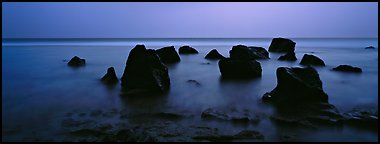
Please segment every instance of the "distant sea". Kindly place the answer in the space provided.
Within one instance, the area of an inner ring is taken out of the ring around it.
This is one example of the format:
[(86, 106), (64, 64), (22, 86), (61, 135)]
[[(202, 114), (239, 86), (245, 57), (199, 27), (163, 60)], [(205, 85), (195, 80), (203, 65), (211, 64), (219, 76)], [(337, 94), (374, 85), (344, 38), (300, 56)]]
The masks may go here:
[[(2, 39), (2, 141), (32, 141), (36, 139), (43, 140), (63, 141), (68, 140), (61, 125), (62, 120), (70, 113), (78, 114), (84, 112), (83, 116), (77, 116), (78, 119), (87, 119), (90, 112), (96, 110), (106, 111), (113, 109), (130, 113), (147, 113), (173, 111), (186, 111), (196, 116), (175, 123), (183, 125), (197, 125), (201, 124), (210, 125), (217, 128), (221, 131), (238, 131), (243, 129), (252, 128), (264, 134), (267, 141), (278, 141), (281, 130), (277, 128), (268, 120), (263, 120), (257, 125), (252, 125), (248, 127), (216, 122), (205, 122), (200, 119), (201, 111), (211, 107), (227, 107), (242, 108), (270, 115), (272, 108), (260, 104), (260, 99), (263, 94), (272, 90), (277, 84), (275, 71), (279, 66), (294, 67), (303, 67), (299, 64), (304, 54), (313, 54), (324, 60), (326, 67), (316, 67), (322, 81), (324, 91), (329, 95), (329, 102), (337, 107), (339, 111), (346, 112), (358, 107), (367, 107), (378, 109), (378, 38), (291, 38), (296, 44), (296, 56), (298, 60), (294, 62), (276, 60), (282, 54), (270, 53), (270, 60), (258, 60), (261, 64), (263, 71), (261, 78), (244, 81), (221, 81), (217, 60), (208, 60), (203, 58), (211, 49), (216, 49), (223, 55), (227, 57), (232, 46), (240, 44), (251, 46), (259, 46), (268, 49), (272, 39), (268, 38), (153, 38), (142, 39)], [(144, 44), (147, 48), (156, 49), (172, 45), (177, 49), (183, 45), (190, 45), (198, 50), (200, 54), (192, 55), (180, 55), (181, 63), (168, 65), (171, 84), (170, 92), (165, 97), (149, 98), (143, 98), (132, 101), (123, 101), (119, 95), (120, 91), (120, 84), (113, 88), (106, 87), (99, 80), (106, 72), (108, 67), (114, 67), (119, 79), (122, 75), (129, 52), (137, 44)], [(304, 133), (297, 131), (293, 132), (302, 140), (307, 141), (378, 141), (377, 133), (365, 132), (349, 128), (338, 131), (329, 129)], [(330, 70), (340, 64), (346, 64), (362, 68), (363, 74), (344, 73)], [(86, 59), (86, 66), (79, 68), (68, 67), (67, 63), (74, 55)], [(95, 122), (115, 124), (125, 120), (118, 117), (96, 119)], [(186, 80), (197, 80), (202, 86), (195, 86)], [(139, 123), (143, 124), (150, 120), (143, 121), (128, 121), (128, 123)], [(374, 46), (376, 49), (364, 49), (368, 46)]]

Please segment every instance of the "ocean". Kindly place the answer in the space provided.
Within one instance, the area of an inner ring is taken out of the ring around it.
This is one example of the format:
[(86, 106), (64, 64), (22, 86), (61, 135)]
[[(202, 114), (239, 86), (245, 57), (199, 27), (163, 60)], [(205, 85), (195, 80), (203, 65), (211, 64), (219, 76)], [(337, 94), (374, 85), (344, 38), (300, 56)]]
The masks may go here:
[[(339, 130), (333, 129), (323, 129), (316, 131), (308, 131), (278, 128), (267, 119), (263, 118), (258, 125), (235, 125), (227, 122), (215, 122), (203, 121), (200, 116), (204, 109), (218, 107), (244, 109), (254, 112), (269, 115), (273, 112), (272, 107), (260, 103), (261, 96), (275, 88), (277, 84), (276, 71), (277, 67), (303, 67), (299, 64), (304, 54), (313, 54), (324, 60), (326, 67), (315, 67), (318, 72), (323, 83), (323, 88), (329, 97), (329, 103), (335, 105), (340, 112), (346, 112), (358, 107), (366, 107), (378, 109), (378, 38), (290, 38), (296, 42), (296, 56), (298, 60), (293, 62), (276, 60), (279, 56), (284, 54), (270, 53), (268, 60), (258, 60), (263, 68), (262, 77), (250, 80), (238, 81), (221, 81), (218, 65), (218, 60), (208, 60), (203, 57), (212, 49), (217, 49), (224, 57), (229, 57), (229, 50), (235, 45), (242, 44), (250, 46), (259, 46), (268, 49), (272, 38), (166, 38), (139, 39), (2, 39), (2, 141), (73, 141), (72, 137), (65, 135), (66, 129), (62, 127), (62, 121), (70, 115), (76, 119), (93, 121), (97, 124), (112, 124), (115, 129), (116, 124), (124, 123), (142, 125), (159, 121), (155, 119), (122, 119), (119, 115), (94, 119), (90, 116), (90, 112), (98, 110), (106, 111), (115, 110), (119, 113), (136, 114), (162, 112), (170, 112), (185, 113), (193, 116), (182, 120), (173, 122), (171, 126), (175, 125), (180, 128), (185, 128), (189, 126), (205, 126), (216, 128), (223, 133), (236, 133), (243, 129), (253, 129), (262, 133), (267, 141), (279, 141), (282, 135), (291, 133), (300, 141), (378, 141), (377, 133), (359, 130), (348, 127)], [(137, 44), (143, 44), (151, 50), (173, 45), (177, 51), (180, 46), (189, 45), (197, 49), (200, 54), (190, 55), (180, 55), (182, 62), (168, 65), (171, 86), (168, 94), (163, 96), (144, 98), (121, 98), (120, 93), (120, 84), (114, 87), (108, 87), (99, 81), (106, 72), (108, 67), (114, 67), (118, 78), (121, 78), (129, 52)], [(359, 74), (331, 71), (331, 69), (342, 64), (346, 64), (362, 68), (363, 72)], [(67, 67), (67, 63), (74, 55), (86, 59), (86, 66), (78, 68)], [(178, 136), (176, 137), (160, 137), (160, 141), (192, 141), (188, 136)], [(186, 81), (195, 79), (201, 85), (195, 85)], [(377, 49), (364, 49), (371, 45)]]

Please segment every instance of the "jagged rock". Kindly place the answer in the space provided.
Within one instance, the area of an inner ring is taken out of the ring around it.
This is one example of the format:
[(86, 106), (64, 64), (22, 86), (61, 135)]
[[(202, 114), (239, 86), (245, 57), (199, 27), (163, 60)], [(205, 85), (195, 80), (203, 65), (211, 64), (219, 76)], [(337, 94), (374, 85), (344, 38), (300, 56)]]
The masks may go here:
[(269, 59), (269, 53), (264, 49), (266, 48), (252, 46), (248, 47), (244, 45), (235, 45), (237, 46), (233, 46), (229, 53), (230, 53), (230, 58), (233, 59), (245, 60), (258, 59)]
[(118, 79), (116, 75), (115, 71), (113, 67), (109, 67), (107, 70), (107, 72), (101, 79), (102, 81), (108, 84), (114, 84), (118, 82)]
[(262, 73), (262, 71), (260, 63), (253, 59), (251, 60), (237, 60), (230, 58), (223, 58), (225, 59), (221, 59), (218, 63), (219, 69), (223, 78), (249, 78), (260, 77)]
[(345, 120), (345, 124), (346, 124), (349, 126), (355, 127), (356, 128), (365, 129), (378, 132), (378, 111), (376, 110), (371, 110), (357, 109), (353, 109), (352, 111), (344, 113), (343, 115)]
[(289, 39), (283, 38), (273, 38), (269, 47), (268, 51), (271, 52), (293, 52), (295, 51), (295, 47), (296, 43), (293, 41)]
[(279, 57), (278, 60), (294, 61), (298, 60), (297, 59), (296, 56), (294, 52), (290, 52), (286, 53), (286, 54)]
[(269, 53), (265, 48), (261, 47), (249, 46), (248, 49), (249, 49), (253, 52), (255, 60), (256, 59), (269, 59)]
[(76, 56), (74, 56), (68, 63), (69, 66), (75, 67), (84, 66), (86, 62), (85, 59), (82, 59)]
[(321, 66), (325, 66), (325, 64), (323, 60), (313, 55), (305, 54), (304, 55), (300, 63), (302, 65), (310, 65)]
[(176, 51), (174, 47), (175, 46), (168, 46), (170, 47), (166, 47), (156, 50), (158, 55), (159, 55), (160, 58), (163, 63), (168, 63), (166, 64), (180, 62), (181, 58), (180, 60), (179, 54)]
[(323, 91), (322, 86), (322, 81), (320, 80), (318, 72), (312, 67), (302, 68), (294, 67), (290, 68), (286, 67), (279, 67), (276, 72), (277, 78), (277, 84), (276, 88), (271, 91), (272, 92), (267, 93), (263, 96), (263, 100), (272, 102), (280, 104), (286, 104), (290, 106), (297, 104), (297, 105), (302, 104), (306, 105), (311, 103), (315, 103), (328, 102), (328, 95)]
[(216, 49), (214, 49), (210, 51), (205, 57), (207, 59), (219, 59), (226, 58), (224, 56), (219, 53)]
[(186, 45), (187, 46), (183, 46), (179, 48), (179, 54), (195, 54), (199, 53), (195, 48), (191, 47)]
[(332, 70), (336, 71), (349, 72), (361, 73), (362, 71), (362, 69), (358, 67), (354, 67), (349, 65), (340, 65), (332, 69)]
[(130, 91), (136, 92), (143, 91), (149, 93), (156, 93), (160, 94), (164, 93), (168, 91), (170, 86), (170, 79), (168, 73), (168, 68), (161, 62), (159, 57), (156, 52), (156, 51), (151, 49), (147, 50), (144, 45), (136, 45), (130, 52), (123, 75), (121, 79), (122, 95), (127, 95)]

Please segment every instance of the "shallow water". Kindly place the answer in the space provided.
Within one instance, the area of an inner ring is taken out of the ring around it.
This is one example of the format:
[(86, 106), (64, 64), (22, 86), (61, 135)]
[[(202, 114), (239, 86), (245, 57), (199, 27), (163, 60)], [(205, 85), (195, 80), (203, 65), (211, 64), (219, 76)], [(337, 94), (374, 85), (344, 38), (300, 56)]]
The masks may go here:
[[(62, 133), (61, 123), (67, 113), (72, 113), (79, 119), (86, 119), (90, 112), (96, 110), (108, 111), (113, 108), (129, 114), (164, 112), (177, 112), (192, 115), (188, 118), (174, 123), (185, 127), (195, 125), (205, 125), (216, 128), (225, 133), (235, 133), (243, 129), (253, 129), (262, 133), (267, 141), (278, 141), (281, 135), (292, 133), (301, 141), (378, 141), (377, 133), (363, 131), (345, 127), (342, 131), (329, 129), (316, 131), (307, 131), (278, 128), (264, 117), (258, 125), (235, 125), (228, 122), (201, 121), (200, 115), (203, 110), (212, 107), (219, 107), (245, 109), (257, 113), (269, 115), (273, 112), (271, 107), (260, 103), (261, 96), (275, 87), (277, 82), (275, 74), (277, 67), (284, 66), (289, 67), (298, 66), (303, 54), (310, 53), (319, 57), (325, 61), (327, 67), (316, 67), (322, 81), (324, 90), (329, 96), (329, 102), (337, 107), (342, 113), (357, 107), (367, 107), (378, 108), (378, 50), (363, 49), (367, 46), (372, 45), (378, 48), (377, 39), (292, 39), (297, 42), (296, 49), (297, 62), (278, 61), (277, 58), (283, 54), (270, 53), (270, 60), (258, 60), (261, 64), (263, 70), (262, 77), (250, 80), (240, 81), (221, 81), (217, 60), (208, 60), (203, 58), (210, 50), (215, 48), (223, 55), (227, 57), (229, 51), (233, 45), (240, 44), (260, 46), (268, 48), (272, 39), (132, 39), (127, 41), (120, 40), (88, 41), (54, 41), (50, 40), (40, 41), (11, 41), (3, 42), (2, 51), (2, 129), (3, 141), (34, 141), (34, 138), (57, 141), (64, 140), (70, 141)], [(157, 49), (169, 45), (174, 45), (177, 51), (181, 45), (189, 44), (197, 49), (201, 53), (194, 55), (180, 55), (181, 59), (180, 63), (168, 65), (171, 84), (170, 92), (164, 96), (149, 98), (127, 98), (123, 99), (119, 96), (120, 90), (120, 85), (110, 88), (102, 84), (99, 80), (106, 72), (108, 67), (113, 66), (118, 77), (122, 75), (129, 52), (137, 43), (144, 43), (147, 48)], [(122, 119), (118, 117), (95, 119), (99, 123), (116, 123), (125, 122), (143, 125), (155, 119)], [(329, 70), (341, 64), (347, 64), (363, 68), (363, 73), (359, 74), (343, 73)], [(74, 68), (68, 67), (67, 62), (75, 55), (86, 59), (86, 67)], [(186, 80), (197, 80), (202, 85), (196, 86)], [(85, 112), (85, 116), (77, 116), (77, 114)]]

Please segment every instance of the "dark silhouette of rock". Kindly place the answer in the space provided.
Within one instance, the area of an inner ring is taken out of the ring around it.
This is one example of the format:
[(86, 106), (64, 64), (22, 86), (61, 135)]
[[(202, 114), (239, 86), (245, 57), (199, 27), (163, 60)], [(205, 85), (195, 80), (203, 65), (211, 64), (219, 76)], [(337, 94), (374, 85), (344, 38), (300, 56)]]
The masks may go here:
[(369, 46), (364, 49), (375, 49), (375, 47), (373, 46)]
[(269, 59), (269, 53), (265, 48), (261, 47), (249, 46), (248, 49), (249, 49), (253, 52), (255, 60), (256, 59)]
[(187, 46), (183, 46), (179, 48), (179, 54), (198, 54), (199, 53), (195, 48), (185, 45)]
[(244, 45), (235, 45), (237, 46), (233, 46), (229, 53), (230, 53), (230, 58), (235, 59), (245, 60), (256, 59), (269, 59), (269, 53), (264, 49), (266, 48), (258, 47), (253, 47), (255, 46), (248, 47)]
[(109, 67), (107, 70), (107, 72), (101, 79), (102, 81), (108, 84), (114, 84), (118, 82), (118, 79), (116, 75), (115, 71), (113, 67)]
[(180, 62), (181, 58), (180, 60), (179, 54), (176, 51), (174, 47), (175, 46), (168, 46), (170, 47), (166, 47), (156, 50), (156, 51), (160, 58), (163, 63), (168, 63), (166, 64)]
[(358, 67), (354, 67), (349, 65), (340, 65), (332, 69), (332, 70), (336, 71), (349, 72), (361, 73), (362, 71), (362, 69)]
[(279, 57), (278, 60), (280, 60), (285, 61), (283, 60), (288, 61), (296, 61), (297, 60), (296, 56), (294, 52), (290, 52), (286, 53), (286, 54)]
[(214, 49), (210, 51), (205, 57), (207, 59), (219, 59), (226, 58), (224, 56), (219, 53), (216, 49)]
[(289, 39), (283, 38), (273, 38), (269, 47), (268, 51), (271, 52), (294, 52), (296, 43), (293, 41)]
[(223, 58), (225, 59), (221, 59), (218, 63), (219, 67), (219, 69), (223, 78), (249, 78), (260, 77), (262, 72), (261, 66), (260, 63), (253, 59), (251, 60), (238, 60), (230, 58)]
[(313, 55), (305, 54), (304, 55), (300, 63), (300, 64), (305, 65), (310, 65), (321, 66), (325, 66), (325, 64), (323, 60)]
[(74, 56), (68, 63), (69, 66), (77, 67), (80, 66), (84, 66), (86, 61), (84, 60), (86, 59), (82, 59), (76, 56)]
[(311, 103), (317, 103), (328, 102), (328, 95), (323, 91), (322, 82), (319, 77), (318, 73), (315, 69), (311, 67), (303, 68), (294, 67), (290, 68), (286, 67), (279, 67), (276, 72), (277, 78), (277, 84), (276, 88), (271, 91), (272, 92), (266, 93), (263, 97), (263, 101), (269, 101), (277, 104), (281, 104), (292, 105), (296, 104), (298, 105), (303, 104), (307, 105)]
[(168, 73), (168, 68), (161, 62), (159, 57), (156, 52), (156, 51), (151, 49), (147, 50), (144, 45), (137, 45), (130, 51), (126, 65), (123, 75), (121, 79), (121, 85), (123, 89), (122, 91), (122, 95), (126, 95), (130, 92), (138, 95), (139, 92), (142, 92), (142, 94), (153, 93), (161, 94), (168, 91), (170, 86), (170, 79)]

